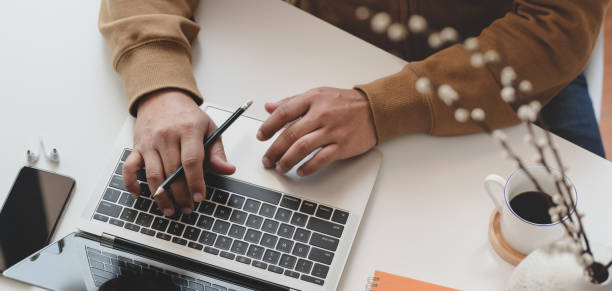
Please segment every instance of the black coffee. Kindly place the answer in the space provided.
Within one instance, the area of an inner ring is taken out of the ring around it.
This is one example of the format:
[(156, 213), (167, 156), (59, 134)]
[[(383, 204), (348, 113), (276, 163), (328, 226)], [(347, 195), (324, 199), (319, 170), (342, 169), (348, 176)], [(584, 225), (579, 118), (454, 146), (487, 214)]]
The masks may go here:
[(542, 224), (550, 224), (552, 221), (549, 212), (549, 208), (553, 205), (552, 198), (547, 194), (541, 192), (531, 191), (521, 193), (511, 199), (510, 206), (515, 213), (524, 219), (533, 223)]

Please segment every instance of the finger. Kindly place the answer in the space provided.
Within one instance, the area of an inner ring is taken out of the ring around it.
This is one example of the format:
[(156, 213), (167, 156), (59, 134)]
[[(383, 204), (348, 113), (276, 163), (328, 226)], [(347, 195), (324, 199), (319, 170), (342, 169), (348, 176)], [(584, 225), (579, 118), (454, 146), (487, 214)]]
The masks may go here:
[(292, 99), (296, 97), (298, 95), (294, 95), (294, 96), (289, 97), (281, 99), (281, 100), (274, 102), (265, 103), (264, 107), (267, 112), (271, 114), (279, 106), (283, 103), (287, 102), (287, 101)]
[(338, 148), (337, 144), (331, 144), (324, 147), (319, 151), (308, 161), (298, 168), (297, 173), (300, 176), (307, 176), (312, 174), (318, 171), (329, 164), (338, 159)]
[[(176, 143), (169, 141), (165, 143), (158, 143), (158, 149), (162, 160), (165, 173), (167, 178), (170, 174), (180, 167), (181, 163), (180, 145), (178, 139)], [(177, 205), (185, 214), (189, 214), (192, 212), (194, 205), (191, 195), (188, 190), (186, 181), (184, 175), (174, 181), (170, 186), (171, 193)]]
[(125, 162), (123, 166), (123, 176), (124, 184), (133, 197), (138, 198), (140, 191), (140, 185), (137, 180), (137, 173), (142, 167), (144, 162), (141, 154), (135, 149), (134, 149), (128, 157)]
[(203, 198), (204, 188), (205, 190), (203, 171), (204, 156), (203, 135), (201, 131), (196, 131), (189, 135), (181, 136), (181, 162), (184, 168), (184, 174), (189, 192), (192, 196), (193, 201), (200, 202)]
[(292, 144), (289, 148), (282, 156), (276, 164), (276, 168), (277, 172), (282, 173), (286, 173), (307, 156), (318, 148), (325, 145), (329, 143), (327, 136), (323, 132), (323, 130), (317, 130), (307, 134), (300, 138)]
[[(236, 169), (233, 165), (228, 162), (226, 156), (221, 138), (220, 138), (212, 144), (207, 150), (207, 160), (210, 165), (215, 172), (225, 175), (229, 175), (234, 173)], [(211, 122), (209, 125), (209, 134), (211, 134), (218, 128), (215, 124)]]
[(274, 166), (279, 159), (283, 156), (290, 146), (303, 136), (315, 130), (317, 124), (315, 120), (306, 117), (292, 124), (283, 131), (268, 149), (262, 158), (262, 162), (266, 168), (270, 168)]
[(309, 107), (309, 102), (307, 96), (303, 94), (302, 95), (294, 97), (279, 105), (265, 122), (261, 126), (257, 134), (257, 138), (262, 141), (270, 138), (286, 124), (296, 119), (306, 113)]
[[(154, 191), (160, 186), (164, 179), (164, 171), (162, 162), (158, 152), (153, 149), (145, 151), (143, 155), (145, 163), (147, 181), (151, 190)], [(170, 216), (174, 214), (175, 210), (172, 202), (166, 190), (160, 194), (154, 197), (159, 207), (166, 216)]]

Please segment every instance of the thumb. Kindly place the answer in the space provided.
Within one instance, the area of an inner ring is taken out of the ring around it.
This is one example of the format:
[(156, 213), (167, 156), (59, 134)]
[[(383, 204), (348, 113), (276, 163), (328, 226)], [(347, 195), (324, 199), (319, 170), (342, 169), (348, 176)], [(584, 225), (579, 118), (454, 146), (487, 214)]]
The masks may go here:
[(210, 146), (207, 150), (207, 161), (214, 171), (220, 174), (227, 175), (233, 174), (236, 169), (234, 165), (230, 164), (227, 160), (223, 145), (221, 139), (219, 139)]

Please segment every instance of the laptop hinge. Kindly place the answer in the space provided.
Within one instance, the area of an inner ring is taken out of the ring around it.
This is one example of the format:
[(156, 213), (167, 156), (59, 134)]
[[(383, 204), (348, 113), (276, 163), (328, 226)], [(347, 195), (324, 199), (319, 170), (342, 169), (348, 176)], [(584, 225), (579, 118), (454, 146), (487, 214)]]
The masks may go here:
[(108, 234), (103, 232), (100, 237), (100, 245), (103, 246), (112, 248), (114, 243), (115, 237), (115, 236)]

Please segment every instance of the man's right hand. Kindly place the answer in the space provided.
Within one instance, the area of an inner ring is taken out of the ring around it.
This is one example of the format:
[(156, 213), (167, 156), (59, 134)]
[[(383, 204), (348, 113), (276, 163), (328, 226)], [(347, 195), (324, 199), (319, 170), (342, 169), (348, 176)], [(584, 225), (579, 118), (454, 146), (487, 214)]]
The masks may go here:
[[(182, 164), (184, 168), (184, 175), (171, 185), (171, 191), (177, 206), (186, 214), (192, 213), (194, 206), (194, 201), (199, 202), (204, 199), (206, 191), (204, 178), (203, 165), (205, 158), (213, 170), (221, 174), (231, 174), (235, 171), (235, 167), (227, 162), (221, 139), (212, 144), (205, 154), (203, 145), (205, 138), (212, 134), (217, 127), (207, 114), (203, 112), (190, 96), (183, 91), (171, 89), (166, 89), (152, 93), (141, 100), (138, 105), (137, 114), (134, 131), (134, 149), (126, 161), (123, 168), (124, 182), (128, 189), (135, 197), (139, 197), (140, 187), (136, 177), (136, 172), (146, 165), (146, 176), (150, 190), (154, 192), (164, 180), (168, 176)], [(169, 195), (166, 191), (155, 198), (159, 207), (166, 216), (172, 216), (176, 210)]]

